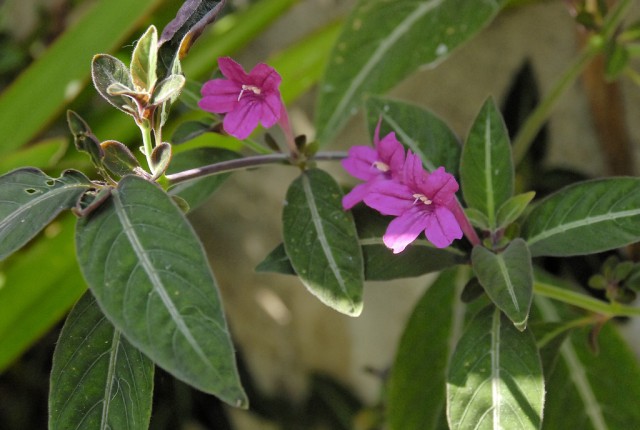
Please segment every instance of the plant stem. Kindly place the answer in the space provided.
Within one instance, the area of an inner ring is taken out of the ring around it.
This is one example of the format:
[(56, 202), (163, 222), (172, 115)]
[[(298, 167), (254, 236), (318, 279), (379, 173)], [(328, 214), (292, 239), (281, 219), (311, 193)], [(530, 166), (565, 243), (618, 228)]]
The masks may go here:
[[(168, 181), (170, 185), (207, 176), (256, 167), (262, 165), (283, 163), (290, 161), (290, 154), (270, 154), (253, 156), (232, 160), (222, 162), (204, 166), (165, 176)], [(347, 152), (321, 152), (314, 155), (312, 160), (319, 161), (327, 161), (340, 160), (347, 157)]]
[(606, 316), (612, 317), (629, 316), (627, 317), (640, 316), (640, 308), (625, 305), (617, 303), (608, 303), (583, 294), (549, 284), (538, 282), (534, 282), (534, 292), (542, 296), (546, 297)]
[(600, 34), (591, 36), (588, 42), (574, 62), (554, 84), (548, 94), (535, 109), (525, 122), (513, 142), (513, 153), (515, 165), (519, 164), (523, 159), (538, 132), (550, 115), (552, 109), (558, 100), (575, 81), (589, 63), (600, 53), (604, 50), (607, 40), (612, 37), (619, 23), (624, 16), (626, 11), (632, 3), (632, 0), (620, 0), (605, 20)]
[(144, 154), (146, 158), (149, 168), (152, 174), (156, 172), (153, 172), (151, 155), (153, 151), (153, 146), (151, 132), (151, 128), (148, 122), (144, 123), (137, 123), (141, 131), (142, 135)]

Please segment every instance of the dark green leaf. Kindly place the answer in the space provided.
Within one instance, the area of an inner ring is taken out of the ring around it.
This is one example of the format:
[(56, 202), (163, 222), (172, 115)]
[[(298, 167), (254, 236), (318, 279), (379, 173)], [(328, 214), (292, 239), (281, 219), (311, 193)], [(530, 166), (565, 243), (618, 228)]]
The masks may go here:
[(368, 126), (372, 137), (379, 120), (382, 119), (380, 138), (393, 130), (400, 142), (420, 156), (427, 170), (432, 171), (441, 166), (445, 167), (448, 172), (457, 175), (460, 158), (461, 146), (459, 141), (445, 122), (429, 111), (416, 105), (381, 97), (369, 97), (365, 103)]
[(175, 18), (167, 24), (162, 33), (159, 42), (159, 69), (158, 74), (160, 79), (170, 74), (175, 69), (175, 63), (181, 59), (186, 55), (190, 48), (203, 31), (206, 26), (215, 20), (225, 4), (226, 0), (186, 0), (179, 10)]
[(140, 165), (135, 157), (125, 145), (119, 142), (112, 140), (108, 140), (100, 144), (101, 149), (103, 150), (102, 165), (114, 174), (121, 177), (130, 174), (134, 174), (141, 169)]
[(24, 245), (39, 232), (63, 210), (73, 208), (81, 196), (92, 187), (91, 182), (80, 172), (71, 170), (65, 171), (59, 179), (51, 178), (38, 169), (32, 168), (21, 168), (0, 177), (0, 261)]
[(160, 177), (167, 169), (170, 163), (172, 156), (172, 148), (169, 143), (163, 142), (155, 147), (152, 152), (150, 162), (151, 160), (151, 168), (153, 172), (153, 177), (156, 178)]
[(640, 240), (640, 178), (608, 178), (576, 184), (563, 189), (544, 199), (531, 211), (522, 228), (523, 236), (526, 240), (533, 256), (549, 255), (554, 256), (566, 256), (596, 253), (624, 246)]
[(137, 90), (144, 90), (150, 93), (154, 87), (157, 80), (157, 75), (158, 37), (156, 27), (152, 25), (147, 30), (138, 40), (133, 52), (130, 68), (130, 77), (134, 86), (132, 87)]
[(452, 430), (469, 429), (502, 429), (517, 430), (526, 429), (537, 430), (541, 425), (545, 390), (541, 364), (535, 341), (531, 331), (519, 332), (499, 310), (490, 306), (481, 312), (469, 323), (458, 344), (451, 360), (447, 380), (447, 416)]
[(445, 412), (446, 388), (446, 370), (448, 362), (463, 325), (464, 311), (465, 306), (459, 302), (458, 297), (465, 281), (458, 270), (447, 270), (430, 286), (414, 309), (402, 335), (388, 383), (387, 410), (389, 427), (393, 430), (421, 430), (440, 429), (439, 420)]
[(490, 227), (488, 217), (484, 213), (477, 209), (473, 208), (465, 208), (464, 211), (469, 221), (473, 226), (482, 230), (489, 231)]
[(296, 273), (292, 266), (283, 244), (281, 243), (269, 253), (265, 259), (255, 267), (256, 272), (267, 272), (291, 275), (295, 275)]
[(497, 221), (496, 219), (497, 228), (505, 228), (516, 220), (526, 209), (530, 202), (535, 197), (535, 192), (526, 192), (528, 193), (519, 194), (512, 197), (500, 206), (496, 215)]
[(530, 308), (533, 292), (533, 273), (530, 253), (524, 240), (517, 238), (508, 245), (506, 249), (497, 254), (481, 246), (474, 246), (471, 257), (474, 273), (495, 305), (499, 307), (513, 322), (519, 330), (525, 330)]
[(343, 210), (341, 205), (342, 193), (338, 185), (330, 175), (319, 169), (312, 169), (305, 172), (290, 185), (286, 197), (286, 201), (283, 211), (283, 232), (285, 249), (297, 274), (309, 291), (327, 305), (342, 313), (352, 316), (358, 316), (362, 310), (363, 270), (362, 254), (358, 241), (356, 229), (351, 213)]
[(105, 54), (94, 55), (91, 65), (91, 74), (94, 85), (99, 94), (115, 107), (126, 113), (131, 114), (136, 109), (131, 100), (127, 96), (109, 94), (108, 88), (114, 84), (119, 84), (134, 91), (133, 85), (129, 70), (123, 62), (112, 56)]
[(246, 406), (247, 400), (240, 384), (234, 358), (234, 352), (216, 285), (202, 246), (183, 214), (170, 197), (154, 184), (135, 176), (127, 176), (122, 179), (109, 200), (90, 216), (79, 220), (76, 235), (77, 254), (82, 271), (98, 303), (117, 330), (122, 331), (129, 341), (162, 367), (178, 378), (203, 391), (214, 394), (233, 406)]
[(626, 45), (613, 42), (611, 47), (608, 50), (605, 63), (605, 75), (607, 80), (612, 81), (619, 78), (620, 76), (628, 66), (630, 58), (629, 52)]
[[(547, 395), (544, 414), (543, 430), (583, 429), (588, 430), (608, 429), (613, 430), (624, 430), (635, 428), (640, 420), (640, 410), (637, 406), (637, 400), (640, 396), (640, 368), (637, 357), (612, 323), (607, 323), (601, 330), (598, 340), (598, 354), (594, 353), (588, 344), (589, 328), (577, 330), (563, 343), (559, 350), (559, 355), (552, 369), (545, 369), (547, 384)], [(545, 298), (536, 296), (535, 303), (545, 320), (557, 322), (567, 318), (576, 318), (575, 313)]]
[(91, 294), (87, 292), (75, 306), (69, 315), (61, 332), (53, 357), (49, 402), (49, 429), (145, 429), (149, 425), (152, 402), (154, 365), (148, 358), (128, 342), (121, 333), (115, 329), (103, 314)]
[(174, 145), (178, 145), (189, 141), (205, 133), (210, 131), (211, 124), (206, 123), (198, 121), (188, 121), (179, 125), (174, 132), (171, 139)]
[(490, 98), (486, 101), (473, 124), (463, 148), (460, 169), (461, 188), (468, 206), (479, 210), (487, 216), (490, 227), (496, 228), (496, 211), (513, 195), (514, 183), (514, 170), (508, 133), (494, 101)]
[(325, 73), (324, 82), (320, 87), (319, 102), (316, 112), (316, 125), (319, 143), (325, 144), (335, 136), (344, 124), (357, 111), (363, 94), (381, 94), (394, 86), (420, 66), (434, 65), (446, 58), (451, 52), (475, 34), (494, 17), (505, 0), (472, 2), (465, 0), (361, 0), (344, 24), (342, 32), (334, 48)]
[(92, 161), (95, 166), (100, 166), (104, 153), (100, 145), (100, 141), (98, 139), (93, 133), (87, 123), (75, 112), (71, 110), (67, 110), (67, 121), (71, 132), (74, 138), (74, 143), (77, 150), (79, 151), (88, 153)]
[[(212, 164), (239, 158), (240, 154), (225, 149), (204, 147), (206, 148), (197, 148), (187, 151), (178, 153), (173, 156), (167, 172), (168, 174), (172, 174)], [(192, 210), (207, 200), (230, 175), (230, 173), (223, 173), (225, 174), (214, 175), (203, 177), (199, 179), (183, 182), (169, 188), (169, 194), (179, 196), (187, 201)]]

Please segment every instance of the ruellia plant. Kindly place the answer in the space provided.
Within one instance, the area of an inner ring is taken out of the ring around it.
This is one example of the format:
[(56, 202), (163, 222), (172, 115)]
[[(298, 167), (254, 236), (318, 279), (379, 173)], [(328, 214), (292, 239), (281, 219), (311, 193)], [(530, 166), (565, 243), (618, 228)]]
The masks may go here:
[[(141, 132), (142, 146), (136, 150), (121, 142), (99, 138), (79, 113), (69, 110), (66, 117), (77, 150), (89, 156), (95, 170), (92, 174), (68, 169), (55, 179), (37, 168), (23, 167), (0, 176), (0, 257), (4, 259), (25, 245), (64, 210), (77, 216), (75, 238), (77, 260), (89, 289), (69, 313), (54, 352), (50, 381), (49, 426), (53, 429), (83, 428), (145, 429), (150, 423), (155, 365), (197, 389), (214, 395), (232, 407), (249, 408), (217, 285), (201, 243), (185, 214), (210, 197), (230, 173), (271, 163), (300, 172), (288, 188), (282, 211), (283, 243), (266, 256), (256, 270), (296, 276), (312, 295), (337, 312), (356, 317), (362, 312), (364, 283), (440, 273), (410, 316), (387, 380), (384, 398), (371, 428), (436, 429), (636, 428), (640, 421), (640, 369), (611, 322), (616, 317), (640, 317), (640, 309), (630, 305), (639, 287), (640, 267), (619, 250), (588, 283), (591, 288), (605, 292), (600, 299), (545, 271), (544, 259), (597, 254), (629, 246), (640, 240), (640, 179), (633, 177), (612, 177), (573, 183), (539, 199), (525, 180), (517, 181), (520, 166), (552, 106), (587, 62), (604, 53), (612, 80), (629, 68), (629, 59), (637, 52), (638, 26), (622, 24), (632, 1), (620, 0), (610, 9), (602, 2), (568, 2), (591, 37), (579, 59), (524, 122), (513, 142), (497, 103), (490, 96), (480, 108), (463, 142), (436, 115), (421, 107), (380, 95), (420, 66), (437, 63), (483, 28), (505, 6), (502, 0), (361, 0), (344, 24), (318, 89), (315, 141), (294, 133), (280, 89), (282, 78), (274, 68), (262, 62), (247, 70), (229, 57), (217, 58), (218, 75), (201, 86), (196, 109), (210, 113), (207, 123), (183, 123), (174, 134), (175, 141), (205, 133), (231, 135), (246, 145), (243, 153), (209, 146), (177, 151), (163, 129), (187, 82), (180, 63), (198, 36), (221, 13), (225, 0), (188, 0), (160, 34), (152, 25), (136, 41), (129, 66), (109, 54), (95, 55), (90, 68), (94, 87), (109, 104), (131, 117)], [(372, 141), (349, 145), (348, 153), (323, 149), (362, 105)], [(355, 182), (342, 185), (318, 165), (339, 162)], [(257, 129), (271, 129), (259, 139)]]

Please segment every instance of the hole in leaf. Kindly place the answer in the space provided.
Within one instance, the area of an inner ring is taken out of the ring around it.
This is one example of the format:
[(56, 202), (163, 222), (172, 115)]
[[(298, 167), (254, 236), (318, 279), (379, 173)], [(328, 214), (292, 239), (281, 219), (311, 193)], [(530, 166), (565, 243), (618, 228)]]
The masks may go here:
[(47, 180), (46, 183), (47, 186), (54, 186), (55, 184), (55, 180), (51, 179), (49, 180)]
[(29, 189), (25, 189), (25, 192), (28, 194), (34, 194), (38, 191), (37, 190), (32, 188), (27, 188)]

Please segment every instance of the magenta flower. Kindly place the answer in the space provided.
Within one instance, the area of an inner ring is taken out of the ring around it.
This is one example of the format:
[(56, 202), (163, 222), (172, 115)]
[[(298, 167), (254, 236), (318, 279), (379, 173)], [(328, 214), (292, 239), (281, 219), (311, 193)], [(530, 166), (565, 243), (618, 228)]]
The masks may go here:
[(401, 173), (404, 162), (404, 148), (396, 138), (394, 132), (389, 133), (381, 140), (379, 139), (380, 121), (376, 128), (374, 138), (374, 148), (367, 146), (354, 146), (349, 149), (348, 157), (342, 160), (342, 166), (353, 176), (366, 182), (356, 186), (342, 198), (342, 204), (345, 210), (350, 209), (364, 199), (372, 185), (379, 180), (387, 180), (395, 178)]
[(267, 128), (272, 127), (279, 119), (284, 108), (279, 89), (281, 77), (274, 69), (265, 64), (258, 64), (247, 74), (241, 66), (230, 58), (224, 57), (218, 60), (220, 70), (227, 79), (213, 79), (204, 84), (201, 91), (203, 97), (198, 104), (201, 109), (218, 114), (226, 114), (223, 121), (223, 127), (226, 132), (239, 139), (246, 139), (260, 123)]
[(384, 244), (396, 253), (402, 252), (424, 229), (427, 239), (438, 248), (448, 247), (454, 240), (462, 238), (462, 230), (452, 210), (457, 203), (454, 195), (458, 189), (458, 184), (453, 176), (447, 173), (442, 166), (431, 173), (424, 171), (420, 158), (409, 150), (403, 169), (402, 182), (396, 180), (375, 182), (370, 188), (364, 199), (364, 203), (385, 215), (392, 215), (397, 217), (389, 225), (383, 237)]

